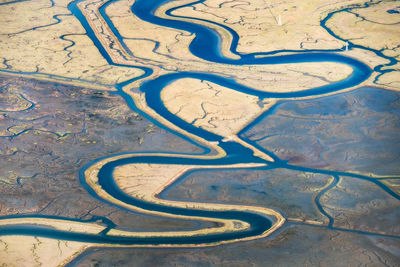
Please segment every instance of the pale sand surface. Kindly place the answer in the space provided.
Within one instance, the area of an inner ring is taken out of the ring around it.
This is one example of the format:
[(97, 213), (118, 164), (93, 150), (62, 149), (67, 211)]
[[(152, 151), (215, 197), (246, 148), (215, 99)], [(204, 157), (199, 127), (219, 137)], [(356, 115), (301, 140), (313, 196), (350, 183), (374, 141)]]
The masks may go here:
[[(7, 60), (8, 70), (15, 72), (29, 72), (62, 76), (66, 78), (80, 79), (98, 84), (112, 85), (140, 75), (144, 72), (133, 68), (110, 66), (91, 41), (89, 37), (85, 35), (85, 30), (77, 19), (71, 15), (67, 7), (68, 1), (57, 1), (56, 5), (50, 8), (50, 2), (46, 0), (38, 0), (2, 6), (0, 12), (0, 53), (0, 59)], [(58, 14), (61, 22), (56, 24), (57, 20), (52, 17)], [(4, 61), (0, 67), (6, 69)], [(59, 37), (65, 34), (64, 41)], [(34, 30), (33, 27), (42, 27)]]
[[(256, 0), (252, 1), (209, 0), (192, 6), (179, 9), (173, 12), (174, 15), (189, 16), (210, 20), (226, 25), (238, 33), (240, 38), (238, 46), (238, 51), (244, 53), (249, 53), (282, 50), (325, 49), (338, 49), (344, 46), (343, 42), (333, 37), (320, 26), (320, 20), (324, 18), (328, 12), (340, 8), (340, 7), (365, 2), (359, 0), (339, 2), (341, 1), (329, 2), (321, 0), (301, 1), (292, 0), (286, 1), (278, 1)], [(278, 25), (278, 18), (280, 14), (282, 25)]]
[[(400, 28), (399, 26), (400, 20), (399, 16), (388, 15), (387, 11), (398, 6), (397, 1), (382, 1), (368, 8), (355, 8), (348, 12), (343, 12), (334, 14), (327, 24), (335, 33), (345, 39), (349, 39), (355, 44), (376, 50), (381, 51), (384, 55), (393, 57), (399, 62), (400, 56), (400, 50), (399, 46), (400, 40)], [(388, 89), (396, 90), (400, 90), (400, 64), (397, 62), (394, 66), (390, 66), (382, 69), (392, 69), (395, 71), (387, 72), (380, 76), (376, 82), (377, 85), (382, 86)]]
[(9, 235), (11, 236), (2, 236), (0, 239), (0, 257), (2, 266), (18, 267), (43, 266), (47, 266), (51, 267), (56, 266), (62, 266), (66, 264), (71, 260), (90, 246), (91, 245), (79, 242), (65, 241), (55, 239), (51, 239), (39, 237)]
[(174, 114), (195, 126), (217, 134), (223, 136), (228, 136), (234, 134), (238, 131), (248, 122), (265, 110), (259, 102), (258, 97), (249, 95), (226, 88), (214, 83), (190, 78), (185, 78), (173, 82), (164, 89), (161, 94), (162, 99), (168, 109)]
[(105, 229), (105, 226), (93, 223), (87, 223), (75, 221), (65, 220), (60, 219), (42, 218), (12, 218), (10, 219), (6, 219), (0, 220), (0, 225), (19, 224), (33, 224), (47, 226), (63, 231), (67, 231), (83, 233), (98, 233)]

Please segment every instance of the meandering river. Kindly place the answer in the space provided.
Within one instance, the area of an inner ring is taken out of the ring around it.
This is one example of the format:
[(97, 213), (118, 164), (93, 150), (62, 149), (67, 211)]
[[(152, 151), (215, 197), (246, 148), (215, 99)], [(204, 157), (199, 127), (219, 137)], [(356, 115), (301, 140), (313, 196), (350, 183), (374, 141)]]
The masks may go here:
[[(265, 232), (275, 223), (271, 217), (247, 211), (233, 210), (218, 211), (176, 207), (163, 205), (149, 202), (135, 198), (122, 191), (114, 181), (113, 172), (118, 166), (135, 163), (172, 164), (206, 166), (217, 166), (248, 163), (264, 164), (274, 168), (285, 168), (311, 172), (328, 174), (334, 177), (345, 175), (355, 178), (368, 180), (378, 185), (391, 195), (399, 199), (398, 195), (391, 191), (388, 187), (376, 180), (360, 175), (330, 171), (323, 171), (289, 165), (275, 156), (269, 150), (264, 152), (273, 156), (274, 161), (268, 161), (254, 155), (252, 150), (234, 141), (223, 141), (224, 137), (195, 126), (187, 122), (167, 109), (162, 100), (161, 95), (162, 90), (173, 81), (184, 78), (191, 78), (209, 81), (222, 86), (263, 99), (285, 99), (297, 97), (317, 96), (357, 86), (370, 77), (372, 71), (369, 66), (362, 62), (334, 51), (308, 51), (296, 52), (283, 50), (279, 52), (292, 52), (285, 55), (273, 55), (269, 52), (249, 54), (241, 54), (236, 51), (239, 38), (235, 31), (225, 26), (211, 21), (207, 21), (225, 29), (231, 34), (233, 40), (229, 50), (239, 59), (225, 58), (221, 52), (221, 37), (214, 31), (202, 25), (191, 22), (157, 17), (154, 13), (157, 8), (170, 0), (137, 0), (132, 7), (132, 11), (138, 18), (153, 24), (194, 33), (195, 37), (191, 43), (189, 49), (192, 54), (206, 61), (222, 64), (241, 65), (294, 64), (308, 62), (332, 62), (344, 64), (352, 68), (352, 72), (348, 77), (330, 84), (307, 90), (280, 93), (260, 91), (240, 84), (234, 80), (208, 73), (194, 72), (179, 72), (163, 75), (151, 80), (142, 83), (140, 89), (145, 95), (147, 105), (168, 121), (184, 131), (210, 142), (218, 142), (218, 146), (227, 154), (220, 158), (200, 158), (196, 155), (183, 157), (178, 154), (165, 156), (159, 155), (145, 155), (128, 157), (112, 160), (102, 166), (98, 173), (98, 183), (107, 194), (115, 199), (144, 210), (155, 211), (162, 213), (182, 216), (239, 220), (247, 223), (251, 226), (244, 230), (221, 233), (213, 233), (191, 236), (170, 236), (132, 237), (108, 235), (104, 233), (98, 234), (77, 233), (58, 230), (48, 227), (41, 227), (33, 225), (10, 225), (0, 227), (1, 235), (30, 235), (102, 244), (134, 245), (179, 244), (185, 245), (196, 244), (206, 244), (257, 236)], [(134, 66), (127, 64), (115, 63), (94, 32), (89, 23), (78, 7), (80, 0), (70, 3), (69, 9), (81, 23), (86, 30), (87, 34), (110, 65), (139, 68), (144, 71), (144, 75), (117, 85), (120, 94), (126, 101), (130, 107), (137, 110), (130, 96), (120, 89), (133, 82), (150, 76), (153, 72), (152, 68)], [(101, 7), (99, 11), (113, 33), (117, 37), (123, 48), (127, 49), (123, 38), (105, 12), (106, 8), (109, 4), (119, 0), (111, 0)], [(80, 172), (80, 178), (83, 185), (93, 196), (108, 203), (108, 199), (102, 199), (85, 181), (85, 170), (101, 159), (86, 165)], [(166, 12), (171, 18), (175, 17), (172, 12), (179, 7), (170, 9)], [(6, 218), (24, 218), (24, 216), (9, 216)], [(43, 218), (55, 218), (48, 216), (35, 216)], [(191, 21), (202, 21), (191, 17)], [(109, 228), (115, 227), (110, 223)], [(188, 5), (202, 2), (198, 1)], [(87, 223), (91, 221), (80, 221)]]

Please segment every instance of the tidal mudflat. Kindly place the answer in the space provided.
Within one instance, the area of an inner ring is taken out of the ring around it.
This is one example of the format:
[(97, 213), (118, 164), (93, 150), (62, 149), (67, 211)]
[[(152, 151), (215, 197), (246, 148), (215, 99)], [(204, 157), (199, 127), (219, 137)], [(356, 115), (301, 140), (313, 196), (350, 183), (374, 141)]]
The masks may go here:
[(399, 6), (396, 1), (340, 1), (333, 3), (318, 0), (281, 2), (277, 1), (155, 0), (30, 0), (4, 1), (0, 2), (0, 197), (0, 263), (6, 266), (211, 266), (277, 266), (327, 265), (331, 266), (374, 265), (396, 266), (400, 260), (399, 209), (400, 147)]

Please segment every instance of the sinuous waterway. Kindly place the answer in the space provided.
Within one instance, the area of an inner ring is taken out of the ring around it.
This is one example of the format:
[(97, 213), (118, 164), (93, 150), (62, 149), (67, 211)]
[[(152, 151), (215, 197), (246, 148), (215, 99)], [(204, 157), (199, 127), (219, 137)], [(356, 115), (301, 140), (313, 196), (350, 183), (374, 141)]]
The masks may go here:
[[(320, 95), (341, 90), (359, 85), (371, 75), (372, 71), (367, 65), (355, 59), (331, 52), (305, 51), (288, 55), (273, 56), (268, 52), (264, 53), (265, 57), (254, 57), (264, 54), (260, 53), (242, 55), (236, 51), (239, 37), (233, 30), (221, 25), (232, 34), (233, 38), (230, 51), (241, 58), (237, 59), (225, 58), (221, 52), (221, 40), (216, 32), (199, 24), (183, 21), (161, 18), (154, 15), (154, 11), (160, 6), (170, 0), (137, 0), (132, 7), (132, 12), (142, 20), (165, 27), (188, 31), (196, 35), (189, 48), (192, 54), (205, 60), (224, 64), (245, 65), (275, 64), (313, 62), (333, 62), (345, 64), (351, 67), (354, 71), (349, 76), (342, 80), (323, 86), (307, 90), (285, 93), (262, 92), (242, 85), (233, 80), (211, 74), (190, 72), (181, 72), (164, 75), (143, 83), (140, 88), (145, 94), (147, 104), (161, 116), (185, 131), (209, 141), (218, 141), (220, 146), (226, 153), (225, 157), (218, 159), (204, 159), (176, 156), (135, 156), (111, 161), (102, 166), (98, 174), (98, 181), (103, 190), (112, 197), (126, 203), (146, 210), (178, 215), (209, 218), (234, 219), (246, 222), (252, 226), (246, 230), (232, 232), (191, 236), (151, 237), (126, 237), (101, 234), (86, 234), (61, 231), (46, 227), (39, 227), (32, 225), (16, 225), (0, 227), (1, 235), (32, 235), (67, 240), (75, 240), (84, 242), (129, 245), (136, 244), (140, 245), (149, 244), (205, 244), (238, 239), (260, 235), (271, 227), (272, 223), (271, 219), (259, 214), (243, 211), (215, 211), (165, 206), (136, 199), (123, 192), (116, 184), (113, 178), (113, 172), (116, 167), (128, 164), (139, 163), (175, 164), (190, 165), (223, 165), (241, 163), (266, 163), (271, 168), (287, 168), (303, 171), (328, 174), (337, 177), (344, 175), (373, 182), (398, 199), (398, 195), (393, 192), (383, 184), (369, 177), (353, 174), (330, 171), (323, 171), (289, 165), (265, 149), (258, 148), (274, 158), (274, 162), (264, 160), (253, 155), (253, 151), (235, 142), (222, 142), (223, 137), (196, 127), (170, 112), (165, 106), (160, 96), (164, 87), (175, 80), (183, 78), (192, 78), (206, 80), (241, 92), (259, 97), (260, 99), (275, 98), (281, 99)], [(118, 89), (136, 80), (148, 77), (153, 73), (151, 68), (139, 67), (115, 63), (94, 33), (90, 25), (77, 6), (81, 0), (70, 4), (69, 9), (79, 20), (100, 52), (110, 65), (138, 68), (142, 69), (145, 73), (139, 77), (117, 85)], [(105, 12), (107, 5), (118, 0), (112, 0), (100, 8), (100, 12), (111, 30), (124, 48), (128, 50), (122, 37)], [(87, 165), (80, 173), (81, 182), (91, 195), (104, 201), (85, 183), (84, 172), (96, 161)], [(131, 108), (137, 111), (130, 96), (120, 89), (119, 94), (123, 97)], [(103, 222), (108, 225), (108, 230), (115, 226), (109, 222)], [(173, 17), (172, 12), (175, 8), (167, 11), (167, 15)], [(48, 216), (38, 216), (36, 217), (55, 218)], [(329, 228), (333, 226), (330, 218)], [(245, 128), (242, 132), (249, 128), (252, 124)], [(294, 52), (283, 50), (279, 52)], [(22, 216), (8, 216), (15, 218)], [(320, 204), (318, 208), (322, 210)]]

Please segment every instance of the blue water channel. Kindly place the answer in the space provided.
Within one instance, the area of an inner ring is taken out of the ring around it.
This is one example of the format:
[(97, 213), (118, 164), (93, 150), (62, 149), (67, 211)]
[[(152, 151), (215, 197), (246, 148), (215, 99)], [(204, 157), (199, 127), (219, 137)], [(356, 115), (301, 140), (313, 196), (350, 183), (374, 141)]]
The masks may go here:
[[(312, 50), (286, 55), (269, 55), (265, 52), (265, 57), (254, 57), (263, 53), (241, 54), (236, 51), (239, 38), (236, 32), (229, 28), (211, 21), (206, 21), (224, 28), (230, 32), (233, 38), (230, 51), (241, 58), (233, 59), (224, 57), (221, 52), (221, 38), (215, 31), (196, 23), (156, 17), (153, 12), (160, 6), (169, 0), (137, 0), (131, 8), (133, 13), (142, 20), (165, 27), (186, 31), (196, 34), (189, 47), (190, 51), (194, 55), (207, 61), (223, 64), (246, 65), (276, 64), (314, 62), (332, 62), (341, 63), (351, 67), (353, 71), (349, 76), (342, 80), (323, 86), (307, 90), (287, 93), (277, 93), (260, 91), (241, 85), (234, 80), (207, 73), (181, 72), (164, 75), (152, 80), (142, 83), (140, 90), (145, 93), (147, 104), (160, 115), (175, 125), (184, 130), (209, 141), (217, 141), (227, 155), (219, 159), (203, 159), (174, 156), (135, 156), (116, 160), (103, 165), (98, 174), (99, 184), (111, 196), (126, 203), (148, 210), (178, 215), (215, 218), (242, 220), (250, 224), (250, 228), (243, 231), (185, 237), (132, 237), (108, 236), (105, 232), (99, 235), (75, 233), (56, 230), (48, 227), (40, 227), (29, 225), (13, 225), (0, 228), (0, 235), (10, 234), (42, 236), (66, 240), (72, 240), (95, 243), (122, 244), (200, 244), (216, 242), (254, 236), (261, 234), (270, 228), (273, 222), (270, 218), (255, 213), (239, 211), (213, 211), (172, 207), (151, 203), (134, 198), (126, 194), (116, 185), (112, 174), (114, 169), (119, 166), (135, 163), (177, 164), (190, 165), (222, 165), (240, 163), (268, 163), (270, 167), (296, 169), (305, 171), (318, 172), (307, 168), (290, 166), (276, 157), (274, 162), (269, 162), (254, 156), (251, 150), (235, 142), (222, 142), (223, 137), (194, 126), (168, 111), (161, 99), (161, 92), (165, 86), (174, 81), (183, 78), (192, 78), (205, 80), (248, 94), (256, 96), (261, 99), (272, 98), (284, 99), (288, 98), (320, 95), (341, 90), (358, 85), (367, 79), (373, 71), (367, 65), (353, 58), (331, 52), (324, 52)], [(129, 95), (122, 91), (122, 87), (132, 82), (149, 76), (154, 71), (150, 68), (133, 66), (115, 63), (106, 51), (77, 6), (81, 0), (69, 3), (68, 8), (81, 23), (97, 48), (110, 65), (143, 69), (144, 75), (116, 85), (120, 95), (124, 98), (130, 107), (156, 123), (161, 125), (142, 112), (138, 111)], [(119, 0), (111, 0), (101, 7), (99, 11), (123, 47), (130, 54), (123, 38), (105, 12), (106, 8), (109, 4)], [(86, 165), (80, 172), (80, 178), (81, 182), (91, 195), (105, 202), (85, 183), (84, 171), (100, 159)], [(171, 18), (174, 8), (166, 12)], [(324, 171), (332, 175), (343, 175), (330, 171)], [(191, 18), (192, 21), (201, 20)], [(210, 149), (205, 149), (206, 154)], [(114, 224), (107, 227), (113, 228)]]

